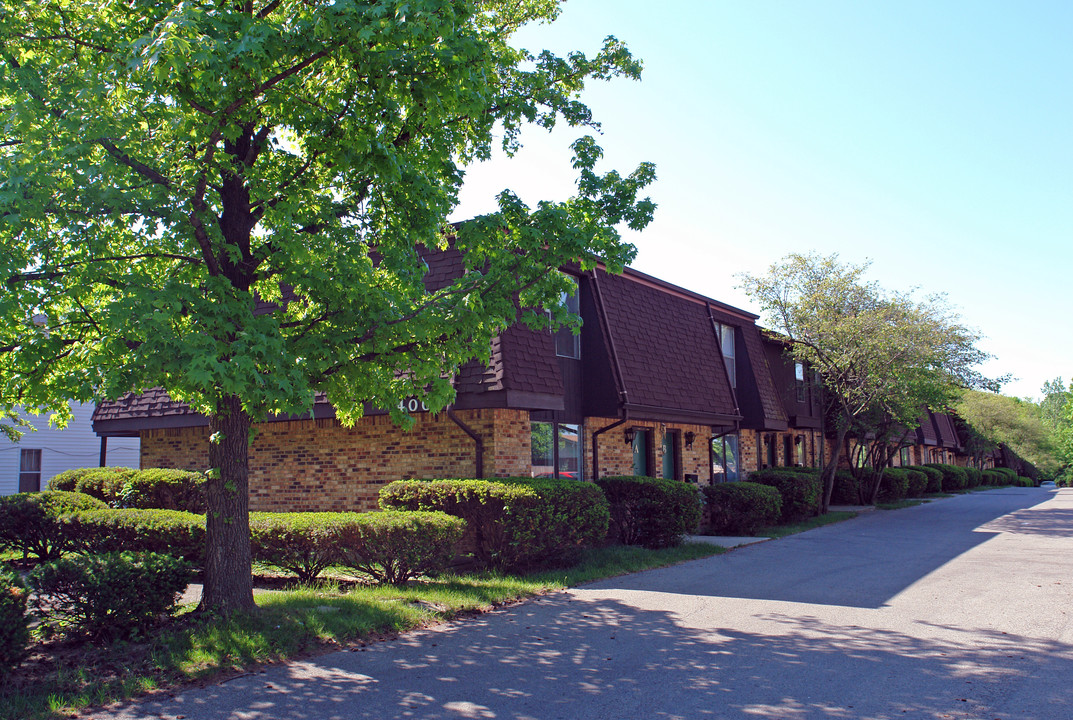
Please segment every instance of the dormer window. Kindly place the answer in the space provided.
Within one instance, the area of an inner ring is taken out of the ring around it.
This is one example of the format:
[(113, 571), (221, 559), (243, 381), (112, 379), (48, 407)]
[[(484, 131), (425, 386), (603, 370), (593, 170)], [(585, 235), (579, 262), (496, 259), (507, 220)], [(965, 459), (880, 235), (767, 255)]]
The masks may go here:
[[(556, 355), (562, 357), (580, 359), (580, 336), (573, 333), (571, 329), (565, 326), (559, 328), (555, 334)], [(571, 278), (574, 284), (573, 291), (569, 293), (561, 293), (560, 304), (570, 313), (576, 315), (580, 314), (578, 289), (576, 280)]]

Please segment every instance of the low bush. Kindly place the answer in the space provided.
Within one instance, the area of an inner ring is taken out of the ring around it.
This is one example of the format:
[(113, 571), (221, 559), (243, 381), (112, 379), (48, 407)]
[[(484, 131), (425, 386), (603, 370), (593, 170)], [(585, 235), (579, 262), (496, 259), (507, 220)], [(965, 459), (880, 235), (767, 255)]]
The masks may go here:
[(967, 487), (972, 488), (979, 487), (982, 483), (982, 471), (974, 467), (964, 467), (963, 470), (965, 471), (967, 478)]
[(96, 553), (128, 551), (160, 553), (185, 560), (199, 566), (204, 558), (205, 542), (205, 516), (173, 510), (139, 509), (114, 509), (108, 508), (69, 514), (60, 520), (70, 541), (82, 549)]
[(607, 532), (609, 513), (607, 499), (595, 484), (564, 479), (505, 478), (492, 480), (413, 480), (393, 482), (380, 490), (380, 505), (384, 510), (439, 511), (465, 519), (472, 537), (476, 562), (483, 567), (504, 570), (519, 570), (570, 564), (579, 559), (582, 548), (602, 542)]
[(665, 479), (636, 476), (612, 476), (598, 479), (596, 483), (606, 496), (610, 510), (610, 535), (617, 542), (624, 545), (639, 545), (653, 549), (679, 545), (684, 535), (695, 531), (700, 521), (702, 510), (697, 491), (692, 485)]
[(1018, 476), (1016, 483), (1017, 484), (1023, 487), (1035, 487), (1035, 481), (1031, 478), (1023, 476)]
[(992, 469), (982, 470), (981, 477), (982, 484), (990, 486), (999, 486), (1007, 484), (1007, 479), (1005, 475)]
[(11, 669), (18, 665), (25, 656), (29, 637), (29, 621), (26, 613), (27, 603), (27, 591), (17, 574), (0, 566), (0, 679)]
[(942, 492), (948, 492), (966, 489), (968, 485), (968, 476), (964, 468), (954, 465), (938, 463), (928, 463), (924, 467), (930, 467), (940, 471), (942, 474)]
[(1015, 484), (1018, 476), (1014, 469), (1003, 467), (997, 467), (992, 470), (1002, 476), (1003, 480), (1000, 484)]
[(205, 513), (205, 488), (206, 476), (200, 472), (162, 468), (152, 468), (136, 472), (125, 480), (118, 497), (119, 506), (130, 508), (176, 510), (201, 514)]
[(853, 476), (852, 472), (846, 469), (838, 469), (836, 473), (831, 497), (830, 504), (835, 505), (860, 505), (865, 501), (861, 499), (860, 487), (858, 480)]
[(901, 468), (885, 468), (881, 479), (877, 501), (887, 503), (902, 501), (909, 496), (910, 479), (908, 470)]
[(750, 481), (774, 487), (779, 491), (782, 499), (782, 521), (786, 523), (796, 522), (818, 515), (822, 486), (817, 472), (802, 472), (798, 469), (790, 471), (784, 469), (772, 468), (750, 473), (749, 477)]
[(941, 493), (943, 486), (943, 473), (939, 470), (930, 466), (925, 465), (921, 466), (911, 466), (910, 469), (924, 473), (927, 477), (927, 484), (926, 493)]
[(928, 475), (917, 468), (906, 467), (900, 469), (905, 473), (908, 483), (906, 497), (911, 498), (919, 498), (924, 496), (927, 492), (929, 481)]
[(254, 513), (250, 513), (251, 548), (253, 559), (277, 567), (293, 574), (302, 582), (312, 582), (328, 567), (338, 562), (340, 558), (339, 533), (341, 526), (359, 513)]
[(172, 611), (191, 577), (190, 567), (182, 561), (163, 554), (122, 552), (96, 555), (76, 555), (40, 565), (31, 572), (29, 579), (51, 630), (109, 640), (142, 636), (163, 615)]
[(351, 570), (366, 574), (378, 582), (400, 585), (419, 575), (437, 575), (445, 570), (455, 554), (455, 547), (466, 531), (466, 520), (442, 512), (402, 511), (383, 511), (349, 515), (338, 529), (339, 563)]
[(778, 490), (772, 486), (748, 482), (730, 482), (706, 486), (702, 490), (709, 511), (710, 523), (708, 529), (712, 534), (731, 535), (754, 535), (760, 528), (777, 523), (781, 515), (781, 496)]
[(119, 506), (119, 498), (126, 481), (140, 471), (131, 468), (119, 467), (72, 469), (56, 475), (49, 483), (49, 489), (78, 492), (94, 497), (113, 507)]
[(60, 521), (61, 516), (78, 511), (107, 508), (105, 504), (98, 499), (78, 492), (51, 491), (21, 493), (0, 498), (0, 546), (23, 552), (24, 556), (32, 555), (42, 560), (55, 559), (70, 547), (70, 542)]

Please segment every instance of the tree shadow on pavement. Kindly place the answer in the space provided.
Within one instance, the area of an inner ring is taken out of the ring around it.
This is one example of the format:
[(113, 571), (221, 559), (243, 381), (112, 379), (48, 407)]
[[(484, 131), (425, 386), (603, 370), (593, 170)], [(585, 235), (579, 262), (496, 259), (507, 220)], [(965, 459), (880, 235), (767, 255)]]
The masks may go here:
[(833, 625), (812, 617), (765, 616), (764, 633), (725, 628), (699, 630), (676, 623), (674, 612), (639, 609), (612, 600), (580, 600), (563, 593), (462, 624), (405, 636), (401, 639), (276, 668), (218, 686), (190, 691), (167, 703), (141, 703), (106, 717), (270, 720), (323, 720), (330, 718), (510, 718), (515, 719), (686, 718), (834, 719), (957, 718), (1016, 720), (1051, 720), (1066, 716), (1068, 692), (1063, 679), (1073, 671), (1073, 648), (1066, 644), (993, 632), (920, 625), (920, 637), (889, 630)]

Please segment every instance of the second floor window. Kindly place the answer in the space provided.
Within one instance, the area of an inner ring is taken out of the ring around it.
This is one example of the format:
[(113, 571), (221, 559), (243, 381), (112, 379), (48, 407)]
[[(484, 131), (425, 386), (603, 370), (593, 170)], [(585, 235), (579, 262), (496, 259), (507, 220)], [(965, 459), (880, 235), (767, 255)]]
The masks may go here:
[[(555, 334), (556, 356), (580, 359), (580, 336), (574, 334), (570, 328), (560, 327)], [(572, 293), (563, 293), (560, 300), (562, 306), (571, 313), (576, 315), (580, 314), (578, 292), (576, 282)]]
[(735, 338), (735, 327), (721, 323), (716, 323), (721, 350), (724, 360), (731, 388), (736, 389), (736, 361)]
[(795, 362), (795, 384), (797, 401), (800, 403), (806, 402), (807, 396), (806, 391), (804, 365), (800, 362)]

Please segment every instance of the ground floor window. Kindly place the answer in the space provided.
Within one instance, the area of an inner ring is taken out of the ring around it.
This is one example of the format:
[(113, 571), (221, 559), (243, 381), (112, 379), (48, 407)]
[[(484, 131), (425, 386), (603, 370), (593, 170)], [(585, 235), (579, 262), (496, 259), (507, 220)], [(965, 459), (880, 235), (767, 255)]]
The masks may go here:
[(900, 466), (907, 467), (913, 465), (911, 455), (912, 451), (910, 447), (902, 447), (899, 451)]
[(810, 465), (808, 458), (808, 445), (806, 435), (798, 435), (795, 437), (795, 441), (797, 452), (797, 464), (802, 467), (805, 467)]
[(19, 485), (19, 492), (35, 492), (40, 490), (41, 472), (41, 465), (42, 449), (20, 449), (20, 456)]
[(531, 476), (536, 477), (558, 477), (576, 479), (583, 479), (581, 426), (576, 424), (545, 422), (531, 422)]
[(740, 479), (739, 448), (739, 436), (735, 433), (713, 438), (711, 442), (712, 468), (712, 476), (714, 482), (736, 481)]

